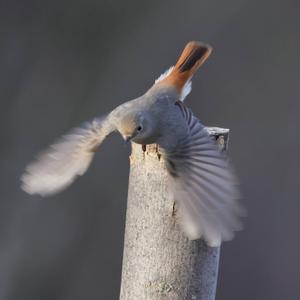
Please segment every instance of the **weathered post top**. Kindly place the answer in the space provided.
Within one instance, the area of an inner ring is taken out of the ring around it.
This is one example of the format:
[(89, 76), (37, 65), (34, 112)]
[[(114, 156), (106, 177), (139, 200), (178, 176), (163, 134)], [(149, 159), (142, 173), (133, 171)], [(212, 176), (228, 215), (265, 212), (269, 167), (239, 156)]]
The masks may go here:
[[(144, 147), (133, 143), (130, 159), (130, 172), (125, 235), (120, 300), (151, 300), (170, 299), (174, 300), (201, 299), (210, 300), (215, 299), (218, 272), (219, 248), (208, 247), (202, 240), (190, 241), (183, 232), (176, 217), (176, 206), (167, 191), (167, 173), (164, 162), (157, 145), (148, 145)], [(213, 127), (208, 129), (210, 135), (215, 136), (220, 149), (226, 150), (228, 142), (229, 130)]]

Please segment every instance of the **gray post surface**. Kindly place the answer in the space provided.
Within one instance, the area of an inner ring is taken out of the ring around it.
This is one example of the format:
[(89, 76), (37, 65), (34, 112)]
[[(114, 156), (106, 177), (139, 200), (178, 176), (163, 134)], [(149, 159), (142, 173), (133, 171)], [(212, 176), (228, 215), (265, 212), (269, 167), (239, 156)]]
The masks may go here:
[[(202, 240), (192, 241), (187, 239), (176, 220), (176, 206), (167, 192), (167, 172), (162, 158), (156, 145), (148, 145), (145, 149), (141, 145), (133, 144), (130, 159), (130, 171), (123, 259), (121, 291), (120, 292), (120, 300), (158, 300), (162, 299), (183, 300), (192, 300), (197, 299), (210, 300), (215, 299), (220, 248), (208, 247)], [(229, 129), (208, 128), (211, 135), (215, 136), (221, 149), (226, 150), (228, 139)]]

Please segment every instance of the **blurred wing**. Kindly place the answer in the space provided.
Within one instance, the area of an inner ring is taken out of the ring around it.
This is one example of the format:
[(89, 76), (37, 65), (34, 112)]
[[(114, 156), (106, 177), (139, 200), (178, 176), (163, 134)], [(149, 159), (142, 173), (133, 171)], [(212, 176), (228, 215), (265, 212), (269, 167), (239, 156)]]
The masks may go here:
[(54, 194), (59, 192), (67, 187), (74, 181), (76, 177), (85, 173), (89, 166), (96, 150), (108, 134), (114, 131), (106, 117), (102, 118), (97, 118), (89, 122), (84, 123), (81, 127), (76, 128), (72, 130), (68, 134), (63, 136), (46, 150), (39, 155), (36, 160), (31, 163), (26, 167), (25, 172), (21, 178), (23, 190), (30, 194), (39, 194), (43, 196)]
[(242, 210), (237, 201), (239, 197), (239, 192), (237, 186), (237, 181), (232, 171), (224, 154), (220, 152), (214, 140), (209, 135), (205, 128), (192, 113), (192, 112), (181, 103), (178, 103), (184, 118), (186, 129), (186, 135), (178, 141), (176, 149), (165, 151), (166, 161), (171, 183), (171, 190), (179, 207), (179, 215), (182, 220), (185, 231), (191, 239), (197, 239), (203, 237), (210, 246), (219, 246), (222, 240), (228, 240), (232, 239), (235, 231), (241, 229), (240, 218)]

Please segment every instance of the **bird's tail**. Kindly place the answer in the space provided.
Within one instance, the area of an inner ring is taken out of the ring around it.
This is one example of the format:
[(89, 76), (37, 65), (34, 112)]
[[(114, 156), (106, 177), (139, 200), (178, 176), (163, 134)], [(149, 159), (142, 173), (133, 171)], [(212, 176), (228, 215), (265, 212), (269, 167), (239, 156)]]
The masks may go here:
[(170, 84), (174, 86), (180, 94), (187, 81), (194, 75), (194, 74), (199, 68), (206, 60), (212, 52), (212, 47), (206, 44), (194, 41), (190, 41), (185, 47), (176, 64), (172, 70), (161, 82), (166, 84)]

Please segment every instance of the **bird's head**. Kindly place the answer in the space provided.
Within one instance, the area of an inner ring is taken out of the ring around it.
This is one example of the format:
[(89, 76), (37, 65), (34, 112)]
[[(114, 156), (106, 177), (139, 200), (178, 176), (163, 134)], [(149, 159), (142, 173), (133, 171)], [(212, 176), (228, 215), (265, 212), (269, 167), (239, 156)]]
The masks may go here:
[(155, 128), (155, 123), (152, 119), (150, 114), (145, 111), (140, 111), (138, 112), (131, 112), (123, 116), (119, 124), (119, 131), (123, 137), (126, 142), (131, 141), (138, 143), (145, 144), (151, 143), (154, 138)]

